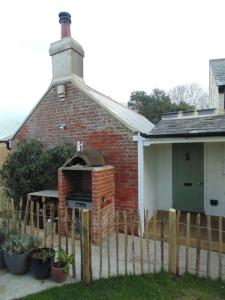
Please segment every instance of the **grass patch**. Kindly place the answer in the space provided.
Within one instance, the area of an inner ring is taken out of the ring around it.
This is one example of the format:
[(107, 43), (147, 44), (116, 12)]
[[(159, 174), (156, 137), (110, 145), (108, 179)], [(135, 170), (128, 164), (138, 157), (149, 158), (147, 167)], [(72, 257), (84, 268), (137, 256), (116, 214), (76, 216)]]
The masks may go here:
[(65, 300), (69, 299), (78, 300), (91, 300), (95, 299), (102, 300), (114, 300), (153, 299), (158, 299), (169, 300), (173, 299), (186, 300), (210, 300), (208, 299), (219, 300), (225, 299), (225, 282), (203, 278), (188, 274), (181, 277), (174, 277), (164, 272), (153, 274), (148, 274), (141, 276), (114, 277), (109, 279), (103, 279), (94, 281), (88, 287), (81, 283), (70, 284), (50, 289), (46, 291), (21, 298), (25, 300), (59, 300), (61, 299)]

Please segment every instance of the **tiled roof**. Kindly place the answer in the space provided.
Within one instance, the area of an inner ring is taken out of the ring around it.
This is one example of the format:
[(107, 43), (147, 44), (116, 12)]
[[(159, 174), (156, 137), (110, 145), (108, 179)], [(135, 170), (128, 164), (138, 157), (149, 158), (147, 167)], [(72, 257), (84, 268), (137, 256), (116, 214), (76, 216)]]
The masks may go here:
[(218, 59), (210, 60), (210, 65), (212, 69), (215, 79), (217, 86), (225, 85), (225, 58), (223, 59)]
[(188, 135), (210, 133), (221, 133), (225, 132), (225, 115), (217, 115), (213, 116), (202, 117), (188, 118), (166, 119), (162, 120), (154, 127), (148, 137), (154, 136), (158, 136), (183, 135), (181, 134)]

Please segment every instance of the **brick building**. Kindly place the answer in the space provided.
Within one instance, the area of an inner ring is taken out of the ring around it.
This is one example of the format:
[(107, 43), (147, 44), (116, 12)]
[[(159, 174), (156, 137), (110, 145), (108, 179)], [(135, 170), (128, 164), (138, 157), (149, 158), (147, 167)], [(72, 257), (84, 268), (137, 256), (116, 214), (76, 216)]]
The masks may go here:
[[(133, 209), (138, 207), (138, 145), (134, 140), (134, 136), (138, 136), (138, 132), (149, 133), (153, 127), (152, 123), (142, 116), (138, 114), (108, 97), (89, 87), (83, 80), (83, 64), (84, 52), (82, 46), (78, 44), (75, 40), (71, 38), (70, 29), (71, 19), (69, 13), (60, 13), (61, 35), (61, 40), (51, 44), (49, 52), (52, 59), (52, 71), (53, 75), (51, 84), (45, 94), (25, 120), (12, 139), (12, 147), (19, 141), (23, 140), (38, 139), (47, 146), (54, 146), (65, 141), (81, 146), (83, 150), (93, 149), (100, 151), (104, 156), (107, 165), (113, 166), (115, 171), (115, 204), (116, 208), (129, 208)], [(63, 202), (64, 198), (59, 200)]]

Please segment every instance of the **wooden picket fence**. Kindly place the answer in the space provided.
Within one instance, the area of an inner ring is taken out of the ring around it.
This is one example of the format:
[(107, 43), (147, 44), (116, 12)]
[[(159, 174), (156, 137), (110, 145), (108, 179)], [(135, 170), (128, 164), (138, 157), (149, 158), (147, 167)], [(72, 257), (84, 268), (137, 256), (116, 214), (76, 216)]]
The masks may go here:
[[(19, 233), (27, 235), (32, 235), (40, 238), (41, 242), (40, 246), (53, 248), (57, 251), (64, 249), (69, 254), (73, 254), (74, 260), (70, 272), (71, 276), (82, 280), (87, 283), (91, 281), (91, 252), (89, 248), (91, 244), (90, 237), (90, 214), (88, 210), (75, 209), (67, 210), (63, 221), (60, 217), (59, 207), (54, 204), (42, 203), (38, 201), (31, 201), (29, 197), (27, 201), (22, 201), (16, 206), (13, 200), (7, 199), (0, 201), (1, 222), (1, 226), (5, 226), (8, 233)], [(82, 221), (78, 223), (76, 220), (76, 215)], [(63, 234), (61, 232), (61, 227), (65, 228)]]
[(199, 275), (215, 278), (225, 279), (225, 218), (219, 217), (204, 216), (200, 214), (185, 213), (172, 209), (167, 213), (167, 217), (159, 215), (161, 213), (156, 213), (150, 218), (149, 212), (145, 211), (144, 229), (141, 225), (140, 216), (138, 210), (129, 210), (117, 211), (115, 217), (115, 233), (110, 233), (110, 227), (108, 226), (106, 238), (102, 239), (101, 234), (102, 229), (101, 218), (99, 224), (99, 242), (98, 249), (99, 259), (95, 255), (95, 270), (96, 268), (95, 277), (109, 277), (113, 275), (141, 274), (163, 270), (168, 271), (174, 274), (182, 274), (189, 272)]
[[(150, 218), (149, 212), (145, 211), (145, 220), (143, 229), (138, 210), (127, 210), (117, 211), (114, 217), (114, 228), (112, 232), (110, 222), (104, 225), (100, 213), (98, 227), (98, 240), (92, 243), (91, 211), (84, 209), (67, 209), (63, 220), (60, 215), (59, 207), (55, 204), (41, 203), (37, 201), (26, 201), (26, 206), (22, 201), (16, 206), (13, 200), (8, 200), (1, 208), (1, 223), (7, 225), (8, 231), (15, 231), (40, 237), (44, 247), (51, 247), (57, 250), (63, 248), (75, 258), (70, 271), (70, 275), (87, 283), (97, 278), (131, 274), (141, 274), (163, 270), (178, 274), (190, 272), (215, 278), (225, 279), (225, 233), (224, 229), (225, 221), (223, 217), (218, 217), (218, 228), (211, 228), (211, 217), (207, 215), (207, 225), (201, 223), (201, 214), (194, 215), (195, 223), (191, 222), (191, 213), (186, 213), (181, 213), (170, 209), (167, 219), (157, 214)], [(207, 241), (203, 240), (203, 231), (207, 233)], [(60, 228), (65, 228), (62, 236)], [(216, 242), (214, 237), (216, 231)], [(193, 238), (193, 229), (195, 233)]]

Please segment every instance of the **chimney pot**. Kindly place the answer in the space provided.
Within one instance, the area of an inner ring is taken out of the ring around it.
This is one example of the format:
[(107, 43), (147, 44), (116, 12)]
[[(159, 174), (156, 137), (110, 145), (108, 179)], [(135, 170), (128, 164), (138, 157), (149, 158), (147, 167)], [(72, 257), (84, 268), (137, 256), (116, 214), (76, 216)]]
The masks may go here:
[(68, 37), (71, 37), (70, 27), (71, 21), (71, 15), (67, 12), (60, 12), (59, 15), (59, 22), (61, 25), (61, 39)]

